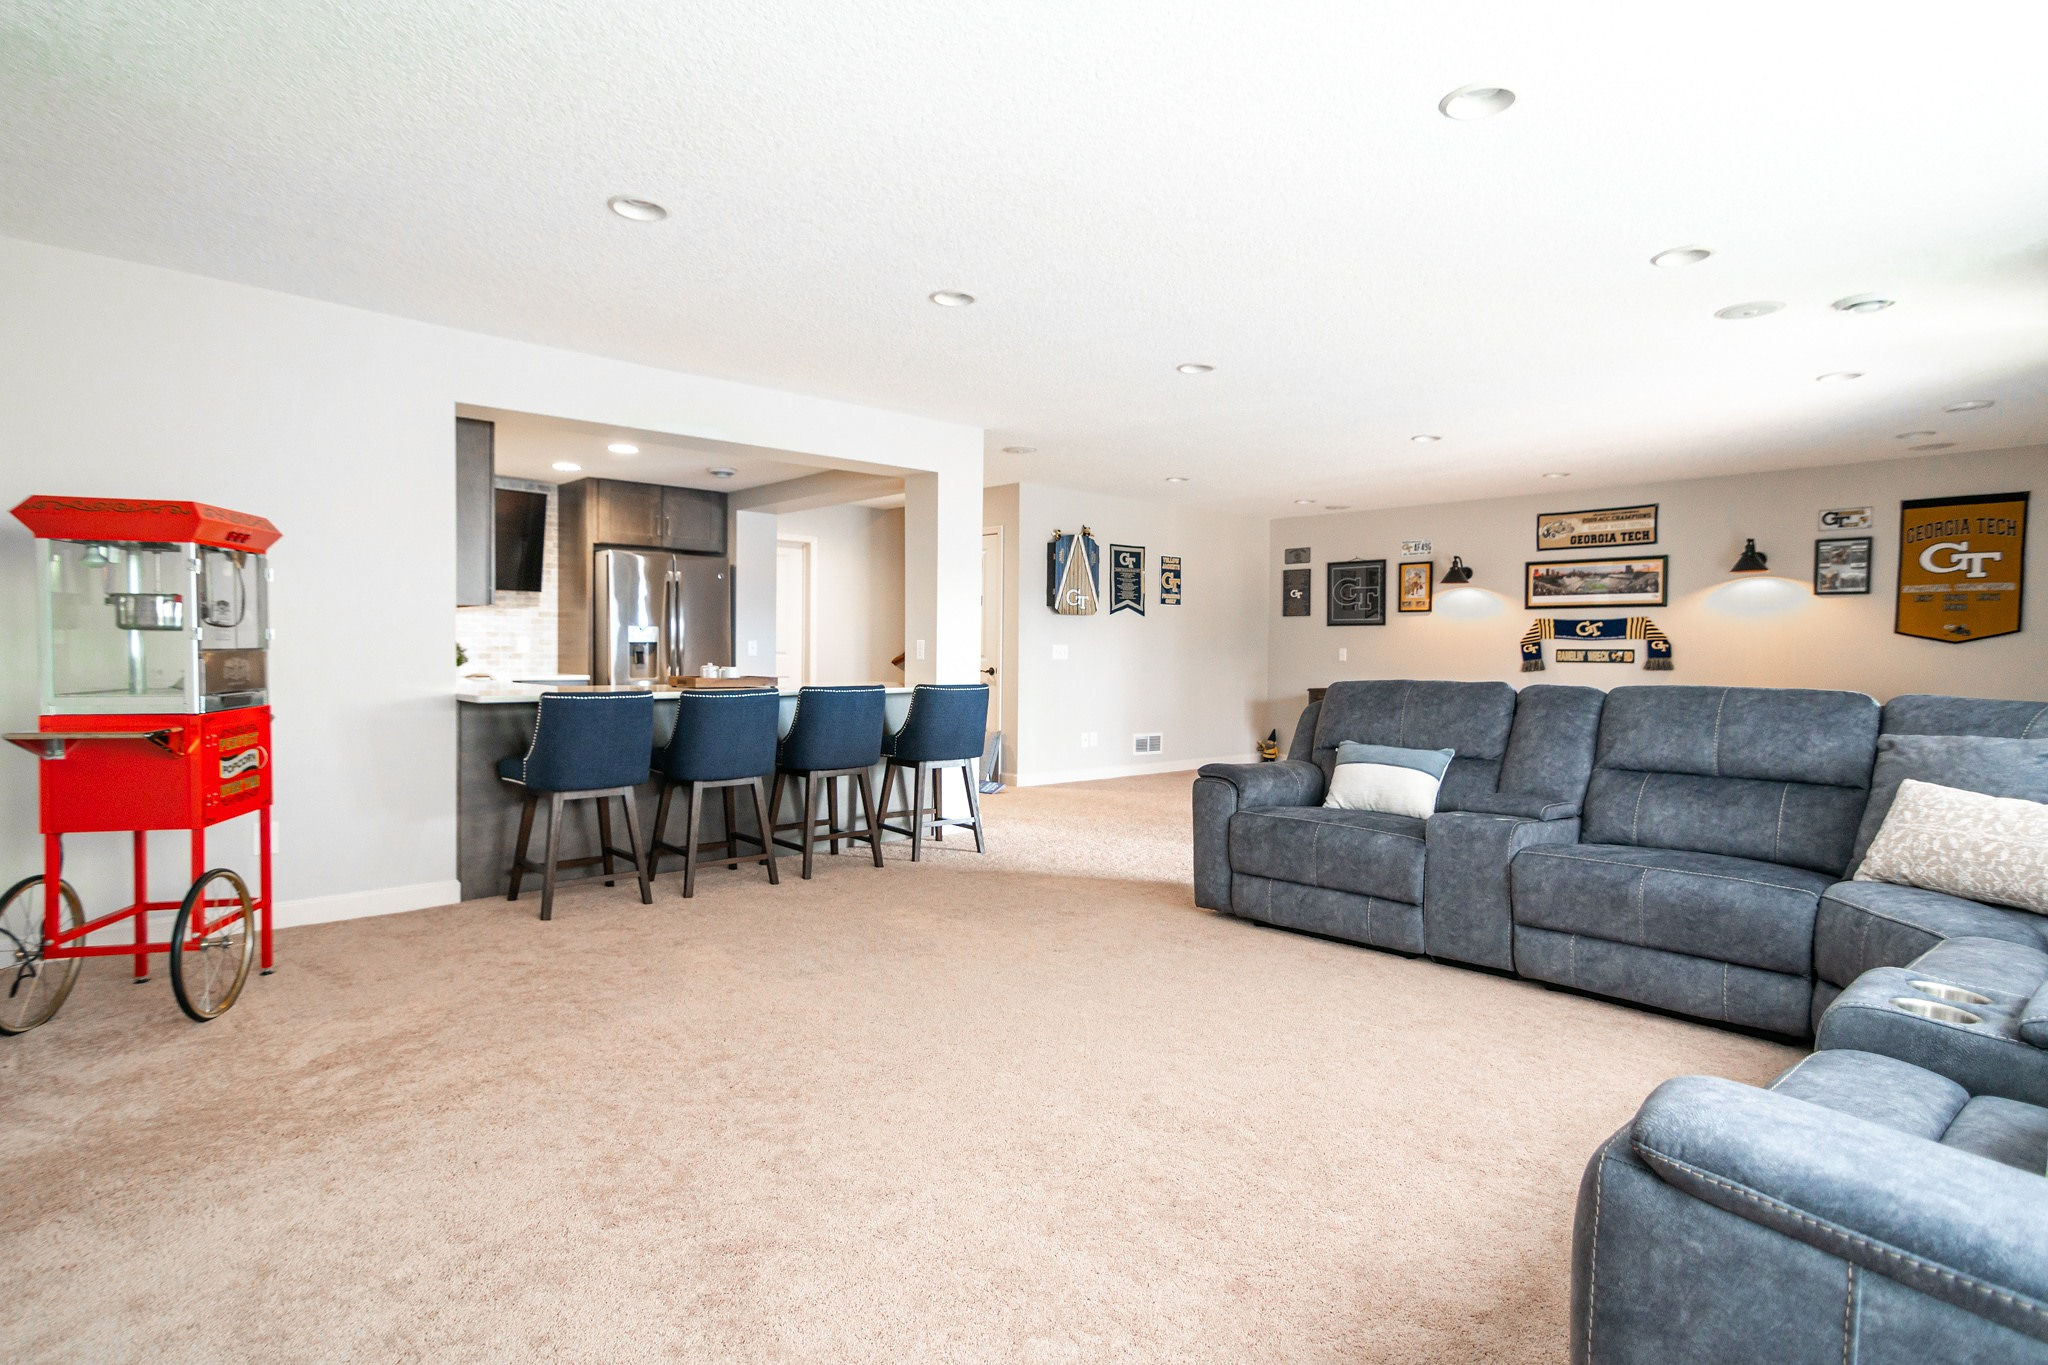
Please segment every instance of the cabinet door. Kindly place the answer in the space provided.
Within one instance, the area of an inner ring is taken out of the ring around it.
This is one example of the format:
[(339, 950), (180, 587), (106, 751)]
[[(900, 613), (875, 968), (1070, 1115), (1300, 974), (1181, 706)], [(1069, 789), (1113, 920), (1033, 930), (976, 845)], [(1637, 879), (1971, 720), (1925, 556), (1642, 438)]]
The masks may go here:
[(663, 547), (683, 551), (723, 554), (726, 550), (726, 498), (723, 494), (687, 488), (668, 487), (663, 489), (664, 538), (660, 543)]
[(457, 417), (456, 422), (456, 476), (457, 606), (490, 605), (493, 600), (494, 574), (494, 516), (493, 451), (494, 425), (489, 422)]
[(599, 480), (597, 539), (603, 543), (631, 546), (653, 547), (662, 545), (662, 490), (660, 486), (612, 480)]

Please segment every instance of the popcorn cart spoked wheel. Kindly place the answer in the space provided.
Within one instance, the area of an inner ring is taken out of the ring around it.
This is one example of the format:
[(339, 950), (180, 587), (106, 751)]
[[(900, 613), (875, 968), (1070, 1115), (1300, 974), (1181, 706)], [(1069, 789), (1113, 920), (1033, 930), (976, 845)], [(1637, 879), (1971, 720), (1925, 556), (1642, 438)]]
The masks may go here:
[[(44, 869), (0, 894), (0, 1034), (20, 1034), (49, 1020), (64, 1005), (86, 957), (130, 957), (136, 982), (148, 980), (150, 954), (165, 953), (176, 1003), (195, 1022), (217, 1018), (239, 999), (254, 960), (272, 970), (270, 714), (267, 687), (269, 548), (279, 533), (264, 519), (191, 502), (35, 497), (13, 510), (37, 537), (41, 586), (42, 715), (38, 729), (3, 736), (37, 758)], [(133, 901), (88, 919), (77, 892), (64, 880), (65, 836), (125, 832), (132, 842)], [(189, 837), (190, 881), (180, 900), (149, 899), (149, 834), (173, 830)], [(207, 830), (246, 815), (256, 824), (257, 892), (234, 868), (207, 865)], [(172, 912), (167, 939), (152, 940), (150, 920)]]

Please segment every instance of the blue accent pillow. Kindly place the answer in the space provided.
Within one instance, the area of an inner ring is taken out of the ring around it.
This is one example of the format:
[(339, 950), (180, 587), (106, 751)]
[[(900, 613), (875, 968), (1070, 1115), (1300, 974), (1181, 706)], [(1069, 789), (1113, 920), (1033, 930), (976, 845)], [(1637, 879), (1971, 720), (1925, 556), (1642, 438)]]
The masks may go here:
[(1340, 743), (1335, 756), (1335, 766), (1324, 805), (1328, 807), (1381, 812), (1425, 819), (1433, 812), (1441, 781), (1456, 752), (1450, 749), (1422, 750), (1348, 742)]

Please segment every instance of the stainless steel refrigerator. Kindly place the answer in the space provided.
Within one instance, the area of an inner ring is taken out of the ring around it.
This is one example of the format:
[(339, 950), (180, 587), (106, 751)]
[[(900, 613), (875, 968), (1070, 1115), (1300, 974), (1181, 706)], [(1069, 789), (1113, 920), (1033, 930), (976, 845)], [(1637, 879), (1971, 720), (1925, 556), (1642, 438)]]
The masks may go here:
[(733, 657), (729, 563), (716, 556), (627, 549), (609, 548), (594, 551), (591, 682), (599, 684), (656, 681), (671, 675), (695, 675), (705, 663), (731, 665)]

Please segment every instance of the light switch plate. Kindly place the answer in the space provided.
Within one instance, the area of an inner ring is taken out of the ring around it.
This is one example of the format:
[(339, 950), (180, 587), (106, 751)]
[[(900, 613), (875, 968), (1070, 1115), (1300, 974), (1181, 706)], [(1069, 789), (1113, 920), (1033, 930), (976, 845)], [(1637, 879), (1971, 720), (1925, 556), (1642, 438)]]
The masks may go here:
[(1069, 659), (1069, 647), (1064, 644), (1056, 644), (1052, 646), (1051, 656), (1054, 661), (1064, 661)]
[(758, 641), (752, 640), (747, 641), (746, 654), (751, 657), (758, 656)]
[(1348, 662), (1348, 648), (1338, 648), (1337, 655), (1338, 662)]
[(921, 661), (926, 658), (926, 642), (922, 639), (918, 639), (915, 643), (915, 655), (917, 659)]

